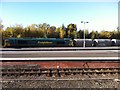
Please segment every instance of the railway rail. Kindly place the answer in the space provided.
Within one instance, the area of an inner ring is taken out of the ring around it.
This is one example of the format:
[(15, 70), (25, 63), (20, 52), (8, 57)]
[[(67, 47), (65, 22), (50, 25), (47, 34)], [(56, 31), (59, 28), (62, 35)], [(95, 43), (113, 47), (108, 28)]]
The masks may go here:
[(42, 48), (44, 47), (34, 48), (0, 48), (0, 51), (72, 51), (85, 50), (120, 50), (120, 48), (116, 46), (112, 46), (114, 47), (84, 47), (86, 48), (80, 47), (46, 47)]
[(83, 74), (81, 75), (85, 74), (89, 75), (98, 74), (120, 74), (120, 68), (58, 68), (60, 67), (54, 68), (39, 68), (39, 66), (27, 66), (29, 67), (23, 66), (16, 66), (18, 67), (14, 66), (10, 67), (11, 66), (7, 67), (9, 66), (4, 67), (6, 66), (2, 67), (2, 76), (6, 76), (4, 75), (11, 76), (20, 76), (25, 75), (27, 76), (36, 75), (34, 76), (38, 75), (36, 76), (44, 75), (52, 77), (53, 76), (58, 76), (60, 77), (64, 75), (65, 76), (70, 75)]

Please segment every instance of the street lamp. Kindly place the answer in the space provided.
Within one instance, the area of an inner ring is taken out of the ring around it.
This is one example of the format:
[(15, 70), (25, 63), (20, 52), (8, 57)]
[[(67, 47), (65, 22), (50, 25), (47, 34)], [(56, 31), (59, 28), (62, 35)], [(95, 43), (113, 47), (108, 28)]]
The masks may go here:
[(85, 49), (85, 23), (89, 23), (87, 22), (81, 21), (81, 23), (84, 23), (84, 39), (83, 46)]

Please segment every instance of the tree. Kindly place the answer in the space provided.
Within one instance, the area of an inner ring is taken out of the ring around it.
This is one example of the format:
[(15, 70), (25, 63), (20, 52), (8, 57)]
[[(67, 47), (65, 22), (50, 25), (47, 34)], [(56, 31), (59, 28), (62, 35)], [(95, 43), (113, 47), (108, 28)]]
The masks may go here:
[(48, 33), (47, 37), (50, 38), (56, 38), (57, 36), (56, 32), (54, 31), (56, 31), (56, 27), (54, 26), (50, 26), (52, 27), (48, 28)]
[(57, 35), (57, 38), (60, 38), (60, 31), (61, 27), (56, 28), (56, 31), (55, 31)]
[(24, 36), (24, 38), (29, 37), (30, 37), (30, 32), (31, 34), (30, 29), (29, 27), (25, 27), (24, 30), (23, 38)]
[(4, 29), (2, 28), (5, 26), (2, 25), (2, 21), (0, 19), (0, 31)]
[(60, 28), (60, 38), (64, 38), (65, 34), (65, 32), (63, 28)]
[(84, 30), (83, 32), (83, 30), (79, 30), (77, 33), (77, 38), (82, 39), (83, 39)]
[(105, 39), (107, 39), (111, 38), (112, 34), (110, 32), (106, 31), (105, 32), (104, 30), (100, 32), (100, 38)]
[(36, 37), (41, 38), (46, 38), (48, 36), (45, 35), (45, 31), (43, 29), (39, 28), (37, 28), (36, 35)]
[(113, 30), (111, 33), (111, 38), (118, 39), (120, 39), (120, 32), (118, 31)]
[(88, 30), (85, 30), (85, 38), (89, 38), (89, 34)]
[(90, 31), (89, 37), (92, 39), (99, 39), (99, 35), (98, 31), (94, 31), (94, 29), (91, 33)]
[(15, 25), (17, 26), (13, 27), (14, 29), (13, 33), (13, 37), (15, 37), (20, 38), (25, 36), (23, 36), (24, 30), (22, 25)]
[(65, 28), (64, 24), (62, 24), (62, 27), (58, 27), (56, 30), (57, 36), (57, 38), (62, 38), (66, 37), (66, 26)]
[(0, 20), (0, 36), (2, 39), (2, 32), (4, 31), (3, 28), (4, 26), (2, 24), (2, 20)]
[(75, 36), (77, 29), (77, 28), (76, 24), (69, 24), (67, 27), (68, 33), (68, 37), (71, 38), (75, 38), (77, 36)]
[[(44, 24), (38, 24), (38, 29), (41, 33), (42, 34), (44, 34), (44, 36), (42, 37), (47, 38), (48, 32), (49, 27), (50, 29), (50, 25), (46, 23), (42, 23)], [(42, 35), (40, 35), (40, 36), (41, 36)]]
[(3, 41), (3, 35), (2, 35), (4, 31), (3, 28), (4, 26), (2, 24), (2, 20), (0, 20), (0, 47), (2, 47)]
[(7, 27), (5, 31), (4, 32), (3, 37), (6, 38), (14, 37), (14, 27)]

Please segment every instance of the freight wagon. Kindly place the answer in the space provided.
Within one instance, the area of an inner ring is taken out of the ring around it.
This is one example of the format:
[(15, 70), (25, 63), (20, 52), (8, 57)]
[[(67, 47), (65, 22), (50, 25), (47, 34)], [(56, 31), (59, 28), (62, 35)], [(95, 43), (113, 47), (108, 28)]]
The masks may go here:
[[(75, 47), (83, 47), (84, 39), (74, 39), (73, 42)], [(92, 47), (94, 44), (93, 40), (91, 39), (85, 39), (85, 46), (88, 47)]]
[(111, 39), (96, 39), (92, 40), (94, 41), (94, 46), (99, 47), (107, 47), (105, 46), (109, 47), (112, 46), (112, 42)]
[(112, 41), (112, 46), (120, 46), (120, 40), (114, 39), (110, 40)]

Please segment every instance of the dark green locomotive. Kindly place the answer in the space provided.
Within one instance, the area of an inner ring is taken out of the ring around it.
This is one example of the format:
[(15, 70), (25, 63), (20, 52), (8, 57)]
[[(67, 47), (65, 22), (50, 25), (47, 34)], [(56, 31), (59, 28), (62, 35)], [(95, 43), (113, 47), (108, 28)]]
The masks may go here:
[(72, 39), (68, 38), (61, 39), (51, 38), (9, 38), (5, 40), (4, 47), (48, 47), (46, 46), (51, 47), (53, 47), (60, 46), (58, 47), (63, 46), (73, 46), (73, 44)]

